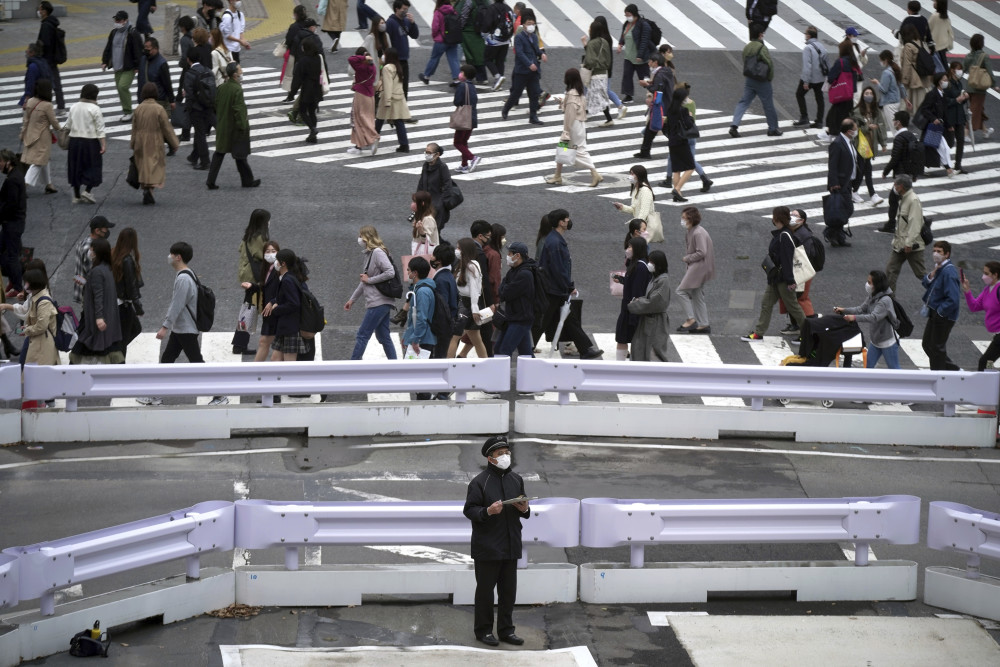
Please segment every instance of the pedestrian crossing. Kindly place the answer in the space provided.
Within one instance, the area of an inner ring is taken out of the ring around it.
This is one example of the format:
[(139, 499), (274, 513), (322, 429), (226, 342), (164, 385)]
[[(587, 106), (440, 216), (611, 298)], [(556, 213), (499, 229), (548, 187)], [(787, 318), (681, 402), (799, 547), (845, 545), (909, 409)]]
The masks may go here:
[[(670, 362), (720, 366), (729, 363), (754, 363), (764, 366), (777, 366), (787, 357), (796, 354), (798, 345), (787, 337), (767, 335), (763, 340), (750, 343), (734, 342), (732, 336), (671, 334), (668, 355)], [(570, 401), (590, 400), (615, 401), (626, 404), (694, 404), (710, 406), (743, 407), (749, 404), (748, 400), (732, 397), (688, 397), (622, 394), (588, 394), (582, 397), (572, 393)], [(208, 332), (201, 334), (201, 350), (206, 363), (231, 363), (241, 358), (232, 354), (232, 332)], [(160, 358), (161, 342), (150, 332), (140, 334), (128, 347), (127, 364), (156, 364)], [(970, 340), (955, 335), (948, 349), (953, 358), (971, 367), (990, 344), (990, 340)], [(903, 369), (928, 369), (929, 362), (918, 337), (900, 339), (900, 364)], [(837, 403), (835, 407), (900, 412), (931, 410), (934, 406), (908, 406), (886, 401), (870, 404)], [(596, 345), (604, 351), (604, 360), (615, 359), (615, 333), (599, 332), (592, 335)], [(395, 392), (367, 394), (364, 400), (371, 402), (398, 402), (414, 400), (413, 394)], [(384, 361), (389, 358), (373, 336), (362, 358), (366, 361)], [(787, 402), (773, 404), (790, 409), (815, 408), (818, 404), (789, 397)], [(539, 343), (539, 358), (560, 358), (562, 353), (552, 351), (550, 343)], [(316, 359), (330, 361), (341, 357), (329, 355), (324, 359), (322, 334), (316, 336)], [(558, 395), (552, 391), (530, 397), (517, 397), (521, 400), (558, 401)], [(321, 397), (314, 395), (300, 398), (283, 397), (285, 403), (319, 403)], [(111, 400), (111, 407), (138, 407), (134, 399), (125, 397)], [(861, 358), (859, 354), (854, 357), (854, 367), (843, 372), (863, 372)], [(492, 397), (480, 392), (469, 392), (469, 400), (480, 400)], [(358, 398), (330, 395), (328, 401), (353, 400)], [(241, 396), (229, 396), (230, 404), (240, 404)], [(206, 405), (212, 397), (198, 397), (198, 405)], [(399, 357), (398, 332), (394, 331), (395, 350)], [(252, 403), (255, 396), (244, 396), (241, 400)], [(68, 363), (67, 354), (61, 353), (62, 363)], [(55, 407), (64, 407), (64, 402), (58, 400)], [(975, 409), (967, 407), (959, 411), (969, 412)], [(244, 361), (253, 361), (248, 355)], [(751, 355), (745, 354), (748, 346)]]
[[(816, 141), (815, 130), (795, 128), (787, 120), (780, 123), (785, 135), (768, 138), (762, 116), (745, 114), (739, 139), (728, 135), (731, 116), (729, 110), (699, 109), (696, 117), (701, 134), (695, 156), (713, 182), (710, 192), (702, 194), (696, 177), (683, 192), (691, 202), (679, 205), (668, 200), (669, 190), (660, 185), (666, 175), (666, 140), (659, 136), (653, 141), (652, 160), (635, 159), (645, 121), (637, 105), (610, 127), (601, 127), (602, 116), (588, 124), (588, 150), (606, 181), (591, 189), (589, 172), (565, 170), (563, 186), (549, 187), (542, 180), (554, 170), (554, 147), (562, 128), (562, 115), (555, 102), (544, 105), (539, 114), (546, 126), (528, 126), (526, 104), (512, 110), (506, 122), (499, 115), (507, 93), (482, 90), (479, 96), (479, 126), (472, 135), (469, 149), (482, 159), (475, 173), (457, 174), (454, 150), (444, 155), (458, 183), (484, 181), (498, 186), (529, 187), (567, 193), (590, 192), (608, 200), (628, 201), (628, 168), (641, 161), (648, 168), (661, 215), (681, 205), (696, 205), (704, 211), (768, 216), (773, 207), (780, 205), (803, 207), (812, 225), (822, 225), (821, 199), (826, 190), (827, 146)], [(246, 67), (244, 92), (250, 118), (253, 158), (285, 158), (313, 164), (337, 164), (364, 171), (387, 170), (418, 177), (423, 157), (414, 147), (409, 154), (394, 151), (400, 145), (389, 124), (384, 127), (377, 155), (357, 157), (346, 152), (350, 145), (351, 79), (346, 73), (331, 73), (331, 91), (319, 108), (318, 144), (304, 144), (307, 129), (288, 122), (284, 91), (279, 87), (279, 69), (267, 67)], [(1000, 203), (995, 184), (1000, 173), (1000, 141), (977, 140), (975, 148), (967, 141), (962, 166), (971, 173), (945, 178), (942, 170), (932, 169), (915, 185), (927, 217), (933, 217), (935, 237), (957, 245), (984, 244), (991, 249), (1000, 249)], [(426, 85), (415, 82), (410, 89), (409, 107), (417, 123), (407, 126), (409, 144), (416, 148), (432, 141), (449, 147), (454, 132), (448, 126), (453, 91), (442, 81)], [(64, 73), (64, 85), (70, 90), (89, 82), (99, 86), (108, 139), (124, 142), (130, 138), (130, 124), (118, 122), (119, 110), (112, 76), (91, 70)], [(863, 185), (866, 202), (856, 205), (851, 228), (878, 227), (887, 221), (887, 204), (872, 208)], [(16, 106), (18, 92), (0, 91), (0, 125), (20, 124), (21, 112)], [(873, 159), (876, 192), (887, 200), (891, 181), (880, 176), (890, 156), (888, 149)]]

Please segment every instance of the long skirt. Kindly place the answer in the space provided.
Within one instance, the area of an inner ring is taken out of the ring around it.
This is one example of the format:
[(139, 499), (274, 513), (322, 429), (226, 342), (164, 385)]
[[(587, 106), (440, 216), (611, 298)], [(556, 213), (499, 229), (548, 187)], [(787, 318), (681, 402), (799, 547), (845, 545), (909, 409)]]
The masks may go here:
[(695, 169), (695, 162), (689, 142), (684, 138), (679, 140), (671, 140), (669, 146), (669, 153), (672, 170), (676, 174)]
[(355, 92), (352, 108), (352, 126), (351, 141), (356, 147), (361, 148), (371, 145), (381, 137), (375, 129), (375, 111), (374, 98)]
[(67, 164), (69, 185), (73, 187), (96, 187), (102, 184), (102, 173), (103, 161), (101, 153), (100, 140), (75, 137), (71, 137), (69, 143)]
[(588, 115), (598, 114), (611, 105), (608, 94), (608, 78), (607, 74), (593, 74), (585, 96)]

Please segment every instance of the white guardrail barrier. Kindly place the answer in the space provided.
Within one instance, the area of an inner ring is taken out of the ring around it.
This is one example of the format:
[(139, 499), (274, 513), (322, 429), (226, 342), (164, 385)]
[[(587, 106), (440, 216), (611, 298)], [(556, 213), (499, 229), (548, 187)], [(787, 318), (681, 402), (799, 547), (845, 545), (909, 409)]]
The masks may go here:
[[(920, 498), (913, 496), (885, 496), (870, 498), (711, 500), (621, 500), (606, 498), (583, 499), (581, 545), (585, 547), (630, 546), (631, 563), (582, 564), (580, 598), (587, 602), (705, 602), (712, 591), (795, 590), (798, 600), (915, 599), (918, 567), (913, 561), (868, 561), (868, 543), (915, 544), (919, 541)], [(855, 545), (855, 561), (659, 563), (644, 564), (644, 549), (646, 545), (674, 544), (823, 543), (851, 542)]]
[(929, 604), (1000, 621), (1000, 579), (980, 574), (980, 557), (1000, 559), (1000, 514), (949, 502), (936, 501), (929, 504), (927, 543), (930, 548), (964, 554), (966, 558), (966, 568), (962, 570), (950, 567), (928, 566), (925, 573), (925, 601)]
[[(721, 433), (744, 434), (768, 433), (793, 434), (797, 441), (869, 444), (947, 445), (973, 447), (995, 447), (997, 422), (994, 416), (956, 415), (956, 404), (996, 406), (1000, 400), (1000, 382), (996, 373), (785, 367), (742, 365), (709, 366), (692, 364), (559, 360), (519, 357), (517, 361), (517, 389), (521, 392), (557, 392), (559, 402), (518, 401), (515, 412), (515, 429), (520, 433), (633, 437), (670, 437), (718, 439)], [(570, 393), (599, 393), (737, 397), (751, 400), (750, 408), (682, 405), (657, 405), (586, 401), (570, 402)], [(940, 406), (940, 412), (893, 412), (852, 410), (847, 420), (843, 410), (764, 408), (763, 400), (786, 398), (813, 400), (910, 402)]]
[(9, 444), (21, 441), (21, 414), (20, 407), (22, 390), (21, 389), (21, 370), (19, 364), (15, 363), (0, 364), (0, 401), (16, 403), (8, 409), (0, 408), (0, 444)]
[[(312, 437), (385, 434), (428, 434), (461, 432), (470, 434), (493, 433), (509, 430), (509, 405), (507, 401), (466, 401), (469, 391), (501, 392), (510, 390), (510, 360), (506, 357), (483, 359), (418, 360), (365, 362), (172, 364), (25, 366), (22, 397), (30, 401), (65, 399), (66, 410), (32, 410), (23, 412), (21, 428), (24, 441), (68, 441), (85, 432), (90, 440), (229, 438), (232, 430), (290, 428), (304, 429)], [(124, 398), (140, 396), (190, 397), (262, 395), (262, 404), (218, 406), (163, 406), (155, 408), (78, 408), (79, 400), (93, 398)], [(272, 407), (274, 394), (359, 394), (396, 392), (454, 392), (454, 401), (301, 404), (292, 402), (267, 411), (254, 408)]]

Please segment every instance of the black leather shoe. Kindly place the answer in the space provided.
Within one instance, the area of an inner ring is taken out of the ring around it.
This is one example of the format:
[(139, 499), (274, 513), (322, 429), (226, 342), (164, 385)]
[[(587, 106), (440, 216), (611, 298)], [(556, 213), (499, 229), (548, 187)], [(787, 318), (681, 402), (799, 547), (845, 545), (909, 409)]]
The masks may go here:
[(740, 138), (740, 133), (739, 135), (738, 127), (734, 125), (730, 127), (729, 131), (729, 135), (734, 138)]
[(651, 159), (651, 154), (649, 153), (640, 151), (634, 154), (634, 157), (638, 159)]
[(673, 186), (670, 180), (665, 180), (660, 183), (659, 184), (660, 187), (673, 189)]
[(205, 171), (209, 170), (209, 165), (193, 165), (193, 170)]
[(501, 637), (500, 640), (506, 643), (514, 645), (523, 645), (525, 640), (512, 633)]
[(767, 132), (767, 136), (782, 136), (783, 132), (779, 129), (769, 129)]
[(207, 183), (207, 188), (210, 190), (216, 190), (220, 187), (212, 183)]
[(243, 185), (242, 186), (242, 187), (249, 188), (254, 188), (258, 187), (261, 183), (261, 179), (256, 179), (251, 182), (251, 183)]
[(496, 647), (500, 644), (496, 637), (492, 634), (487, 634), (476, 638), (477, 640), (490, 646)]
[(594, 359), (599, 358), (603, 355), (603, 351), (596, 347), (594, 347), (580, 355), (580, 359)]
[(710, 189), (714, 182), (711, 180), (706, 178), (702, 180), (702, 184), (701, 192), (705, 193), (709, 192)]

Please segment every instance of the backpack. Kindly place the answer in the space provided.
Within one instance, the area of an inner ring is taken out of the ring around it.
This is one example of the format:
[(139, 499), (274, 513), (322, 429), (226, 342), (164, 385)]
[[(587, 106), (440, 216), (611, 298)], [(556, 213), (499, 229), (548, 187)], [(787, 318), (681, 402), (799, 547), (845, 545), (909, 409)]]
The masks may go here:
[(474, 21), (475, 30), (481, 34), (486, 33), (491, 33), (494, 28), (495, 13), (493, 10), (493, 5), (489, 3), (485, 3), (480, 0), (477, 0), (474, 9), (475, 12)]
[(110, 640), (104, 641), (92, 638), (91, 629), (87, 629), (74, 635), (70, 641), (70, 655), (76, 657), (91, 657), (95, 656), (108, 657), (108, 650), (111, 644)]
[(213, 110), (215, 105), (216, 91), (215, 77), (213, 72), (206, 67), (203, 71), (197, 72), (190, 72), (196, 74), (192, 85), (195, 101), (205, 110)]
[[(394, 273), (393, 277), (386, 281), (374, 283), (375, 288), (382, 294), (388, 297), (395, 299), (402, 298), (403, 294), (402, 283), (400, 272), (391, 255), (388, 251), (384, 251), (393, 269)], [(371, 261), (374, 251), (373, 251), (366, 266), (366, 274)]]
[(56, 27), (55, 32), (54, 58), (56, 65), (63, 64), (67, 61), (67, 51), (65, 39), (66, 32), (62, 28)]
[(327, 323), (325, 318), (324, 309), (316, 297), (305, 285), (300, 283), (300, 334), (303, 338), (310, 339), (314, 338), (316, 333), (321, 332)]
[(802, 244), (804, 246), (807, 256), (816, 272), (822, 271), (825, 264), (825, 248), (822, 242), (816, 236), (808, 236)]
[(918, 75), (922, 77), (935, 75), (935, 59), (929, 51), (921, 45), (917, 43), (917, 55), (915, 61), (915, 69)]
[(537, 317), (539, 313), (543, 313), (548, 310), (550, 303), (550, 297), (545, 288), (546, 277), (544, 269), (536, 264), (531, 270), (533, 275), (534, 287), (533, 310)]
[(442, 295), (434, 288), (427, 285), (422, 285), (433, 292), (434, 296), (434, 304), (433, 313), (429, 325), (431, 331), (439, 343), (450, 339), (452, 335), (452, 322), (450, 308)]
[(649, 19), (643, 18), (643, 19), (647, 24), (649, 28), (649, 39), (652, 45), (653, 49), (656, 49), (659, 45), (662, 38), (662, 30), (658, 27), (656, 23)]
[(189, 313), (195, 321), (196, 329), (201, 332), (206, 332), (211, 330), (214, 321), (216, 302), (216, 298), (212, 289), (201, 283), (190, 269), (186, 269), (182, 272), (189, 274), (195, 282), (197, 295), (196, 312), (192, 312), (190, 307), (186, 307)]
[(817, 57), (818, 65), (821, 73), (824, 77), (828, 76), (829, 72), (829, 65), (825, 56), (820, 49), (816, 44), (811, 44), (812, 48), (815, 49)]
[(932, 222), (931, 218), (924, 217), (923, 220), (920, 235), (921, 239), (926, 246), (932, 246), (934, 238), (931, 228)]
[(493, 16), (491, 18), (491, 25), (488, 32), (493, 35), (497, 41), (505, 42), (510, 40), (513, 35), (513, 21), (511, 13), (505, 4), (494, 4), (492, 7)]
[(890, 295), (895, 315), (898, 323), (896, 329), (897, 335), (901, 338), (910, 336), (913, 332), (914, 326), (912, 321), (901, 304), (894, 298)]
[(78, 320), (71, 306), (59, 307), (57, 303), (50, 297), (42, 297), (37, 301), (48, 301), (53, 304), (57, 311), (56, 324), (56, 331), (54, 335), (55, 345), (58, 351), (67, 352), (72, 350), (78, 339), (77, 330), (79, 326)]
[(462, 43), (463, 26), (461, 16), (453, 12), (444, 15), (444, 21), (443, 40), (445, 44), (453, 45)]
[(925, 150), (922, 142), (915, 134), (911, 133), (911, 136), (907, 140), (907, 151), (903, 162), (904, 172), (913, 177), (918, 177), (923, 175), (925, 162)]

